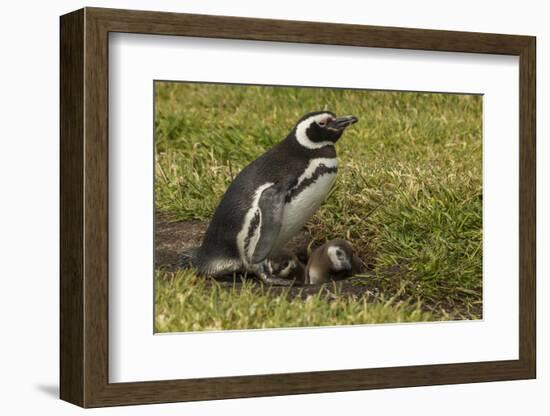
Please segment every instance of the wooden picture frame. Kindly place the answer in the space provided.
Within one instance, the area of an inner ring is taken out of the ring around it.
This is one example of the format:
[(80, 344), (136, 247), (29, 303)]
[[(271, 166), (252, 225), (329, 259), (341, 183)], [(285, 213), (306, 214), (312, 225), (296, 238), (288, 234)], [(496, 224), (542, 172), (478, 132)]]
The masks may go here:
[[(535, 139), (535, 59), (536, 43), (534, 37), (524, 36), (321, 23), (91, 8), (86, 8), (61, 16), (60, 56), (61, 74), (60, 109), (61, 159), (60, 298), (60, 398), (83, 407), (92, 407), (342, 391), (536, 378), (535, 233), (536, 216)], [(519, 262), (519, 360), (514, 360), (297, 373), (122, 383), (109, 383), (108, 372), (108, 67), (108, 36), (110, 32), (305, 43), (509, 55), (518, 56), (520, 69), (520, 100)]]

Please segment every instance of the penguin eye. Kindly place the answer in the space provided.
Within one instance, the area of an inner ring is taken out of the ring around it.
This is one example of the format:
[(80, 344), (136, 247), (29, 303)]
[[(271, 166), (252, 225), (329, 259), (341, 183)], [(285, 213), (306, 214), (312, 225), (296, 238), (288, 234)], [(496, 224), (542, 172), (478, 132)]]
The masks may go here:
[(318, 122), (318, 125), (321, 127), (325, 127), (326, 125), (326, 120), (321, 120), (323, 121)]
[(344, 255), (343, 251), (339, 250), (336, 253), (338, 258), (340, 258), (340, 259), (344, 257)]

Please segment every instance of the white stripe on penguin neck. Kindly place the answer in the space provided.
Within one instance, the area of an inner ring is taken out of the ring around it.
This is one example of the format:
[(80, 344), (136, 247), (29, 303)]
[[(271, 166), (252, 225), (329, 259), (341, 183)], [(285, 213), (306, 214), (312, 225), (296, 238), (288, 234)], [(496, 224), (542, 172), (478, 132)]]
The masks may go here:
[(329, 113), (322, 113), (310, 117), (302, 121), (297, 125), (296, 130), (296, 138), (299, 143), (303, 146), (309, 149), (318, 149), (328, 145), (334, 145), (333, 141), (312, 142), (314, 141), (310, 140), (306, 133), (307, 129), (311, 124), (313, 122), (319, 122), (328, 116), (332, 115)]
[(299, 187), (303, 181), (312, 177), (320, 166), (324, 166), (328, 168), (338, 168), (338, 158), (315, 158), (310, 160), (307, 167), (304, 172), (300, 176), (296, 184), (293, 189)]

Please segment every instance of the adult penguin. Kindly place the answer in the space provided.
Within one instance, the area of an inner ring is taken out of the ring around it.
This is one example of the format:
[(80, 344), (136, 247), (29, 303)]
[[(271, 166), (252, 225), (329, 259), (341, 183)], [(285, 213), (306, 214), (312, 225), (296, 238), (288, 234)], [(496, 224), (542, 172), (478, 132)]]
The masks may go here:
[(347, 127), (357, 122), (356, 116), (337, 117), (333, 112), (321, 111), (307, 114), (298, 121), (287, 137), (245, 167), (230, 184), (214, 214), (200, 246), (183, 252), (182, 265), (196, 267), (200, 275), (219, 276), (236, 273), (253, 273), (265, 283), (287, 285), (289, 281), (272, 275), (269, 271), (266, 260), (271, 256), (276, 255), (313, 215), (325, 199), (336, 177), (338, 163), (334, 146)]

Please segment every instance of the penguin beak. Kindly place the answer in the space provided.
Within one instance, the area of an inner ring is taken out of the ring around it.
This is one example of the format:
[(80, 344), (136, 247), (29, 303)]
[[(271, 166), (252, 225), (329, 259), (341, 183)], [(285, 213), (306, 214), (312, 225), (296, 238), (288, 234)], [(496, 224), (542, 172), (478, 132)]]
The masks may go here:
[(348, 272), (352, 270), (352, 266), (349, 260), (348, 261), (347, 259), (342, 262), (342, 266), (344, 271)]
[(327, 127), (333, 129), (337, 130), (341, 130), (357, 122), (358, 121), (357, 117), (356, 117), (352, 115), (338, 117), (327, 124)]

